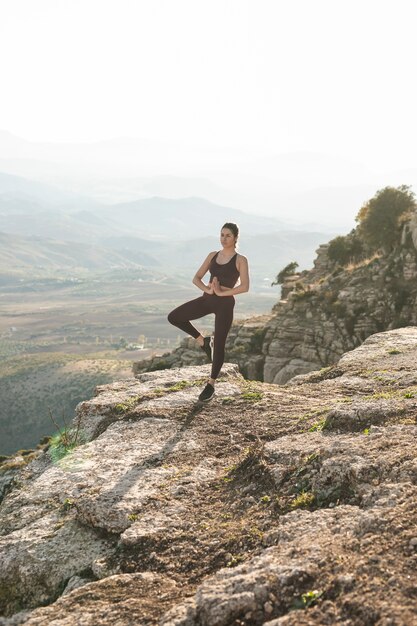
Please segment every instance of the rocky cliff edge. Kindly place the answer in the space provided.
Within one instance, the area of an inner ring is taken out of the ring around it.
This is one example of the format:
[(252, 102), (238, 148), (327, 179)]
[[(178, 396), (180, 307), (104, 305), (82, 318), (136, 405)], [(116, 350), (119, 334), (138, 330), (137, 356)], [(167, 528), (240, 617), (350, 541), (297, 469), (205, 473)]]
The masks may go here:
[(335, 365), (294, 378), (285, 386), (245, 381), (234, 364), (226, 364), (213, 401), (203, 406), (195, 401), (210, 368), (206, 365), (144, 373), (135, 379), (99, 387), (94, 398), (79, 405), (72, 429), (77, 438), (68, 454), (56, 441), (23, 459), (3, 459), (0, 468), (0, 587), (1, 625), (116, 625), (210, 626), (243, 625), (292, 626), (340, 623), (346, 625), (408, 625), (417, 623), (417, 526), (417, 425), (417, 328), (409, 327), (371, 335), (360, 347), (343, 355)]

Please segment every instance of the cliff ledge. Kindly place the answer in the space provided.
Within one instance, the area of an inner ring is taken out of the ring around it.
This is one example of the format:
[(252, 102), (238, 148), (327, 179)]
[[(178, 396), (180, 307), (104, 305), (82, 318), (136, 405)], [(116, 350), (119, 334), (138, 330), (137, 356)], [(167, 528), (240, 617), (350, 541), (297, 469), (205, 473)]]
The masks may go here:
[(26, 459), (6, 458), (0, 463), (0, 602), (2, 626), (160, 624), (164, 626), (213, 626), (240, 625), (295, 626), (343, 623), (347, 625), (409, 625), (417, 622), (417, 531), (415, 525), (417, 513), (417, 328), (407, 327), (371, 335), (358, 348), (344, 354), (335, 365), (292, 378), (285, 386), (244, 380), (235, 364), (226, 364), (214, 400), (204, 406), (195, 401), (209, 370), (208, 364), (138, 374), (136, 379), (98, 387), (94, 398), (79, 405), (74, 420), (75, 444), (67, 454), (55, 441)]

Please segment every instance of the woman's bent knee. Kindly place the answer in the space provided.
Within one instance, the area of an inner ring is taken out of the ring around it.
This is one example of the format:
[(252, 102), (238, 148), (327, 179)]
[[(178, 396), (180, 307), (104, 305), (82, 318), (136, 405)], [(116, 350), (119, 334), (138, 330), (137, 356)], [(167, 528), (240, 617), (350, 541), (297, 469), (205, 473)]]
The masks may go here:
[(168, 321), (172, 324), (175, 325), (177, 321), (174, 311), (174, 310), (170, 312), (167, 317)]

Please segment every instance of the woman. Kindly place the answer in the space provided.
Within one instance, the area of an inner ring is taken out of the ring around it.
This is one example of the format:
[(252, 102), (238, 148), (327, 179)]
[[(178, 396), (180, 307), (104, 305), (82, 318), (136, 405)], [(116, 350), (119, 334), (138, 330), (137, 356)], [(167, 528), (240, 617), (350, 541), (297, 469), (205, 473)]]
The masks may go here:
[[(212, 363), (211, 376), (209, 380), (199, 397), (199, 401), (209, 401), (213, 396), (215, 383), (224, 362), (225, 342), (233, 320), (233, 311), (235, 303), (234, 295), (249, 291), (249, 278), (248, 263), (246, 257), (236, 252), (239, 230), (237, 225), (233, 223), (225, 223), (221, 230), (220, 241), (223, 250), (210, 253), (196, 273), (192, 282), (204, 292), (202, 296), (186, 303), (171, 311), (168, 316), (168, 321), (195, 338), (198, 344), (206, 353)], [(205, 337), (189, 322), (211, 313), (215, 313), (214, 347), (212, 356), (212, 343), (209, 337)], [(210, 280), (207, 286), (202, 279), (210, 270)], [(235, 286), (240, 276), (240, 285)]]

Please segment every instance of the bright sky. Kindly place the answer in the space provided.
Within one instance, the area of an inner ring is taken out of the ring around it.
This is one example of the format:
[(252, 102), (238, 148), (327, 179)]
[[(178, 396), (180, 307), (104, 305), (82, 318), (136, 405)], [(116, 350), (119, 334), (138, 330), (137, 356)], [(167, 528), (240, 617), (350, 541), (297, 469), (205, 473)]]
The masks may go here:
[(215, 0), (0, 0), (0, 127), (28, 140), (61, 141), (88, 141), (126, 136), (163, 140), (178, 140), (216, 146), (257, 146), (278, 153), (299, 150), (335, 153), (386, 167), (417, 167), (417, 90), (415, 86), (415, 60), (417, 56), (415, 0)]

